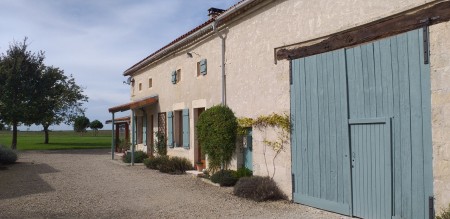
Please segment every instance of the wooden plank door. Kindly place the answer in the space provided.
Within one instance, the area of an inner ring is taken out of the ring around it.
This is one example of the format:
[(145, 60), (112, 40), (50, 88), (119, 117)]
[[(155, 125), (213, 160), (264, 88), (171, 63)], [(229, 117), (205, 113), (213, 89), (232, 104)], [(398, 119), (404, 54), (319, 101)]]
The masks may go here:
[[(358, 46), (303, 58), (291, 61), (291, 109), (292, 131), (291, 139), (292, 149), (293, 200), (296, 202), (344, 214), (367, 218), (425, 218), (429, 213), (428, 201), (433, 195), (431, 128), (430, 65), (425, 63), (424, 40), (428, 33), (419, 29), (392, 37)], [(353, 157), (350, 159), (350, 149)]]
[(300, 59), (292, 60), (291, 106), (291, 118), (293, 122), (292, 131), (292, 164), (294, 187), (293, 197), (294, 201), (300, 203), (345, 214), (351, 214), (351, 185), (348, 131), (347, 92), (345, 61), (345, 54), (344, 49)]
[(353, 119), (349, 121), (351, 141), (352, 177), (352, 184), (353, 216), (364, 218), (379, 219), (391, 218), (392, 213), (391, 164), (391, 124), (389, 118), (375, 118), (371, 119)]
[[(354, 216), (366, 218), (425, 218), (428, 214), (428, 198), (432, 196), (431, 133), (429, 84), (429, 65), (424, 62), (423, 30), (419, 29), (378, 41), (346, 49), (346, 60), (348, 83), (349, 117), (351, 149), (356, 156), (352, 170), (353, 212)], [(351, 121), (367, 121), (367, 124), (355, 124)], [(387, 119), (391, 121), (389, 126)], [(386, 121), (382, 125), (380, 121)]]

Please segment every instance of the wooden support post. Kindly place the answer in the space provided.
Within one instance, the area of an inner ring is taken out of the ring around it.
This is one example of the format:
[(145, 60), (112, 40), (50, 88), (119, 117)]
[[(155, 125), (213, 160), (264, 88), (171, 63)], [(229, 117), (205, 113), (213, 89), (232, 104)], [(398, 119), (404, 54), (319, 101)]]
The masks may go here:
[(116, 142), (115, 146), (116, 152), (119, 152), (119, 148), (120, 136), (120, 124), (114, 124), (116, 125), (115, 136)]
[(114, 128), (114, 122), (115, 124), (114, 117), (114, 111), (112, 114), (112, 141), (111, 148), (112, 160), (114, 160), (114, 151), (115, 151), (114, 147), (116, 143), (115, 144)]

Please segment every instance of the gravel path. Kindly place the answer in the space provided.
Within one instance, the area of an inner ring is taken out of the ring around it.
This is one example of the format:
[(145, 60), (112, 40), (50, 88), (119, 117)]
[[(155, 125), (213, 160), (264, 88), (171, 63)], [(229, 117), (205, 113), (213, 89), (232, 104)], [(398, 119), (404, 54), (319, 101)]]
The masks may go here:
[(169, 175), (147, 169), (143, 166), (130, 166), (124, 165), (117, 161), (112, 161), (108, 150), (73, 150), (69, 151), (37, 151), (21, 153), (18, 164), (0, 168), (0, 218), (313, 218), (348, 218), (343, 216), (284, 201), (258, 203), (236, 197), (231, 194), (232, 188), (222, 188), (204, 183), (199, 179), (189, 175)]

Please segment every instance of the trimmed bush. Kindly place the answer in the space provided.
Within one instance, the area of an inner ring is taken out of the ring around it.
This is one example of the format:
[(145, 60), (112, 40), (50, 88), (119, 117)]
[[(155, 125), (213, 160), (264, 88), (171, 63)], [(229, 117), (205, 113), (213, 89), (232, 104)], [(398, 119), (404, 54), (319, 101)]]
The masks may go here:
[(0, 164), (12, 164), (16, 162), (18, 158), (17, 154), (11, 149), (4, 146), (0, 145)]
[[(148, 156), (145, 152), (141, 151), (135, 151), (134, 156), (134, 163), (142, 163), (145, 158), (148, 158)], [(122, 159), (123, 159), (123, 162), (127, 163), (131, 163), (131, 152), (129, 152), (125, 154)]]
[(448, 207), (449, 208), (444, 209), (444, 210), (440, 215), (436, 216), (436, 219), (450, 219), (450, 203)]
[(249, 169), (245, 167), (242, 167), (238, 169), (235, 174), (236, 178), (248, 177), (253, 176), (253, 172)]
[(245, 198), (260, 202), (269, 200), (273, 200), (286, 199), (285, 195), (282, 192), (278, 187), (273, 179), (267, 177), (256, 176), (252, 177), (244, 177), (239, 180), (236, 184), (233, 191), (234, 195)]
[(184, 158), (176, 157), (171, 157), (166, 159), (162, 159), (158, 169), (159, 169), (160, 172), (172, 174), (182, 174), (189, 170), (193, 169), (191, 163), (188, 159)]
[(209, 168), (214, 172), (222, 167), (227, 167), (231, 160), (236, 148), (237, 120), (232, 110), (226, 106), (221, 105), (217, 105), (208, 109), (200, 115), (196, 127), (199, 142), (202, 146), (202, 152), (208, 155)]
[(156, 157), (152, 157), (144, 159), (143, 162), (146, 167), (150, 169), (153, 169), (158, 170), (158, 168), (161, 163), (161, 159), (168, 159), (165, 157), (163, 158), (162, 156), (158, 156)]
[(220, 186), (226, 186), (226, 187), (230, 186), (234, 186), (238, 180), (238, 179), (236, 176), (236, 171), (232, 170), (222, 170), (213, 174), (210, 178), (210, 179), (212, 182), (220, 184)]
[(182, 174), (189, 170), (193, 169), (191, 163), (188, 159), (184, 158), (176, 157), (160, 156), (156, 156), (158, 157), (149, 158), (144, 160), (144, 164), (150, 169), (154, 169), (164, 173), (175, 174)]

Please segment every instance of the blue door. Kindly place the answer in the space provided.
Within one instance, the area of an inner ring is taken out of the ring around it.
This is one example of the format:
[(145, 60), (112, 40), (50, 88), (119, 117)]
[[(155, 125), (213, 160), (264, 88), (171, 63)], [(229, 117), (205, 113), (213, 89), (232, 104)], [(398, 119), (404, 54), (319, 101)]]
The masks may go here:
[(253, 129), (249, 128), (245, 137), (244, 135), (244, 167), (249, 168), (247, 169), (253, 170), (252, 151), (252, 130)]
[(293, 197), (294, 201), (312, 206), (362, 218), (374, 219), (395, 218), (422, 219), (429, 215), (428, 201), (433, 195), (430, 81), (430, 65), (424, 61), (429, 52), (424, 52), (424, 36), (427, 32), (420, 29), (362, 45), (303, 58), (292, 61), (291, 107), (292, 131), (292, 149)]

